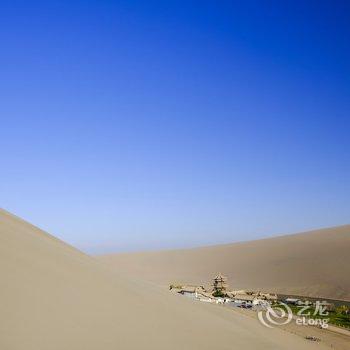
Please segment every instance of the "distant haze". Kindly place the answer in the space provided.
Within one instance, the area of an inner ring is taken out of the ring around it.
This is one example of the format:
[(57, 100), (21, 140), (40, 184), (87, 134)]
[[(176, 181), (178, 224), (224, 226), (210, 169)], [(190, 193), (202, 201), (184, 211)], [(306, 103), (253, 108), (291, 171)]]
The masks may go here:
[(1, 118), (0, 131), (1, 172), (0, 179), (1, 206), (88, 253), (188, 247), (240, 241), (349, 223), (350, 201), (350, 114), (349, 95), (350, 87), (349, 6), (347, 2), (278, 2), (273, 5), (263, 2), (202, 2), (185, 1), (147, 2), (101, 1), (97, 2), (35, 1), (16, 6), (11, 3), (0, 3), (0, 30), (1, 44), (0, 67)]

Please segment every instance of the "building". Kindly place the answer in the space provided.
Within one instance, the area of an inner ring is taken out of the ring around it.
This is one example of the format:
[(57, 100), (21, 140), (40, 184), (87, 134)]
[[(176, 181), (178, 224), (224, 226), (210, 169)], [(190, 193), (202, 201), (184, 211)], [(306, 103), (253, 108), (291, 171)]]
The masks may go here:
[(232, 298), (234, 298), (235, 295), (240, 294), (249, 294), (245, 291), (247, 290), (229, 290), (231, 291), (227, 291), (228, 296)]
[(211, 293), (206, 292), (202, 291), (199, 291), (195, 293), (196, 298), (200, 301), (205, 302), (214, 302), (215, 300), (216, 299), (212, 297)]
[(226, 294), (227, 288), (228, 288), (227, 281), (227, 277), (224, 276), (219, 273), (213, 280), (213, 293), (214, 297), (216, 295), (218, 296)]
[(269, 293), (259, 293), (259, 297), (262, 299), (266, 300), (272, 303), (278, 302), (277, 301), (278, 299), (277, 294)]
[(239, 303), (245, 303), (250, 304), (257, 298), (253, 295), (245, 294), (236, 294), (234, 298), (234, 302)]
[(298, 305), (299, 302), (301, 302), (301, 300), (297, 298), (287, 298), (283, 301), (287, 304), (296, 305)]

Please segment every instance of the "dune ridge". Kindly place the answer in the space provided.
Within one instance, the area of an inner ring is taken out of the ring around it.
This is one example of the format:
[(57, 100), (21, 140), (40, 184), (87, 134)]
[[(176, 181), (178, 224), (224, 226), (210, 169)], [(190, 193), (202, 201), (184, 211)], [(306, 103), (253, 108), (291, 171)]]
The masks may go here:
[(350, 280), (349, 276), (350, 256), (350, 225), (336, 227), (316, 230), (295, 234), (244, 242), (188, 249), (167, 250), (163, 251), (114, 254), (99, 256), (102, 261), (126, 273), (163, 285), (167, 285), (171, 283), (192, 283), (209, 285), (212, 278), (219, 271), (227, 276), (232, 289), (255, 289), (286, 294), (335, 299), (350, 300)]

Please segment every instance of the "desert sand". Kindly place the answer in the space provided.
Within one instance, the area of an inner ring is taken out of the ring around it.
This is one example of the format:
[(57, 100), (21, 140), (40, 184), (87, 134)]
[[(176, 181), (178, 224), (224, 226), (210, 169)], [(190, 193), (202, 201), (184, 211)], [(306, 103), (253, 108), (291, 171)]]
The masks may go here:
[(105, 262), (135, 276), (163, 285), (168, 285), (172, 283), (186, 283), (208, 285), (213, 277), (219, 272), (227, 276), (231, 289), (252, 289), (287, 294), (338, 299), (350, 300), (350, 225), (331, 228), (246, 242), (189, 249), (106, 255), (99, 258)]
[(105, 266), (96, 259), (86, 255), (28, 223), (4, 211), (0, 211), (0, 341), (0, 348), (6, 350), (24, 350), (133, 349), (298, 349), (321, 349), (326, 348), (325, 344), (316, 344), (279, 329), (266, 329), (255, 319), (222, 307), (192, 301), (164, 290), (149, 283), (123, 277)]

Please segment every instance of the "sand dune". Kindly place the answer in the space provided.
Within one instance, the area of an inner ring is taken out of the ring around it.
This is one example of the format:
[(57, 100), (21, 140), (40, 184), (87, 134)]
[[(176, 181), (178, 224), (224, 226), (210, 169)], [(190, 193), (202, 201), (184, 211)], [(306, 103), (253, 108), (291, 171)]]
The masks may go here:
[(343, 226), (260, 240), (192, 249), (108, 255), (100, 257), (100, 259), (122, 271), (164, 285), (175, 282), (186, 283), (209, 284), (211, 279), (218, 271), (228, 276), (231, 287), (235, 289), (246, 288), (258, 289), (277, 292), (281, 293), (350, 300), (350, 225)]
[(226, 308), (198, 303), (170, 293), (147, 283), (127, 279), (119, 276), (92, 258), (82, 253), (29, 224), (1, 210), (0, 212), (0, 348), (6, 350), (40, 350), (63, 349), (67, 350), (90, 349), (214, 349), (304, 349), (323, 348), (322, 344), (312, 344), (301, 338), (278, 329), (269, 330), (260, 325), (257, 320), (243, 316)]

